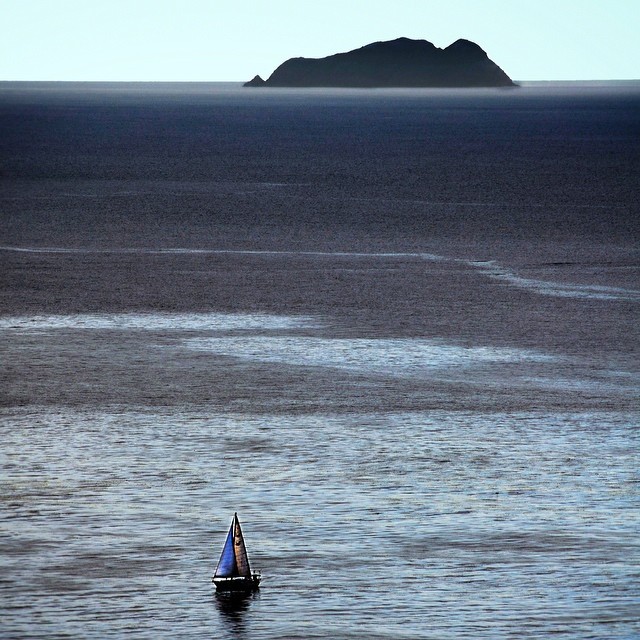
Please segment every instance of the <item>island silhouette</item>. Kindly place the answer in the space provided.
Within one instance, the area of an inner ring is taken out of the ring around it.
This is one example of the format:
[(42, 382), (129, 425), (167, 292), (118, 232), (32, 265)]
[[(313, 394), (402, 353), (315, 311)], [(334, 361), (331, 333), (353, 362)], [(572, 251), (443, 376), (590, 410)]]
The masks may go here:
[(277, 68), (266, 81), (258, 75), (243, 85), (247, 87), (351, 87), (374, 88), (411, 87), (505, 87), (516, 86), (506, 73), (490, 59), (482, 48), (469, 40), (460, 39), (442, 50), (426, 40), (416, 40), (402, 37), (391, 41), (376, 42), (348, 52), (335, 54), (322, 58), (309, 58), (299, 57), (288, 59)]

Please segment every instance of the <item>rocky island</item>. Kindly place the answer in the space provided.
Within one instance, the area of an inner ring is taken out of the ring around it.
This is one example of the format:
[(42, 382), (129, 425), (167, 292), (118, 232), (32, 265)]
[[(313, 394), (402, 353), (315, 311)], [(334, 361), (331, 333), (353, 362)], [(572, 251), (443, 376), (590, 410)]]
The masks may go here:
[(243, 85), (251, 87), (355, 87), (370, 88), (415, 87), (507, 87), (516, 85), (500, 67), (490, 60), (484, 50), (471, 41), (460, 39), (444, 49), (439, 48), (427, 41), (401, 38), (390, 41), (373, 43), (352, 51), (315, 59), (299, 57), (289, 59), (279, 66), (265, 82), (259, 75)]

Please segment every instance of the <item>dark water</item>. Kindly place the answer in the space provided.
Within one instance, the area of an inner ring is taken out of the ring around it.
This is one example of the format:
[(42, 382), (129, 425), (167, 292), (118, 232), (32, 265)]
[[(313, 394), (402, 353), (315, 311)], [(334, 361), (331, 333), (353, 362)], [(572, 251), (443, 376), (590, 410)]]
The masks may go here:
[[(2, 437), (0, 635), (10, 638), (631, 638), (640, 636), (639, 502), (640, 84), (532, 85), (516, 90), (434, 91), (243, 90), (234, 85), (48, 85), (0, 84)], [(239, 601), (216, 597), (210, 581), (233, 512), (240, 515), (253, 565), (266, 576), (259, 594)]]

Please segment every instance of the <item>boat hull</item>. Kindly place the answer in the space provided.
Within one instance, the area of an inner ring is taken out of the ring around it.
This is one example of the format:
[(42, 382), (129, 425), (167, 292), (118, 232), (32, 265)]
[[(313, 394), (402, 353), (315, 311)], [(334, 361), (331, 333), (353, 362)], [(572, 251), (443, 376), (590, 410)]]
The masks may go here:
[(254, 591), (258, 589), (261, 579), (259, 575), (254, 574), (250, 578), (244, 577), (221, 578), (215, 577), (212, 579), (218, 591), (226, 591), (243, 592)]

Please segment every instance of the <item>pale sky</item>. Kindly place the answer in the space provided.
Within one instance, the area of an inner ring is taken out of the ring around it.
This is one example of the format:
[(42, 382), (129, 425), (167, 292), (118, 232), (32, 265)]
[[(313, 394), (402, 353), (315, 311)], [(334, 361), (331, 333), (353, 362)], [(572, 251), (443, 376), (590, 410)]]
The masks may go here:
[(640, 0), (78, 0), (0, 0), (0, 80), (117, 81), (246, 81), (259, 74), (266, 79), (277, 66), (292, 56), (319, 57), (354, 49), (372, 42), (404, 37), (428, 40), (442, 49), (461, 37), (476, 42), (514, 80), (569, 80), (640, 79)]

